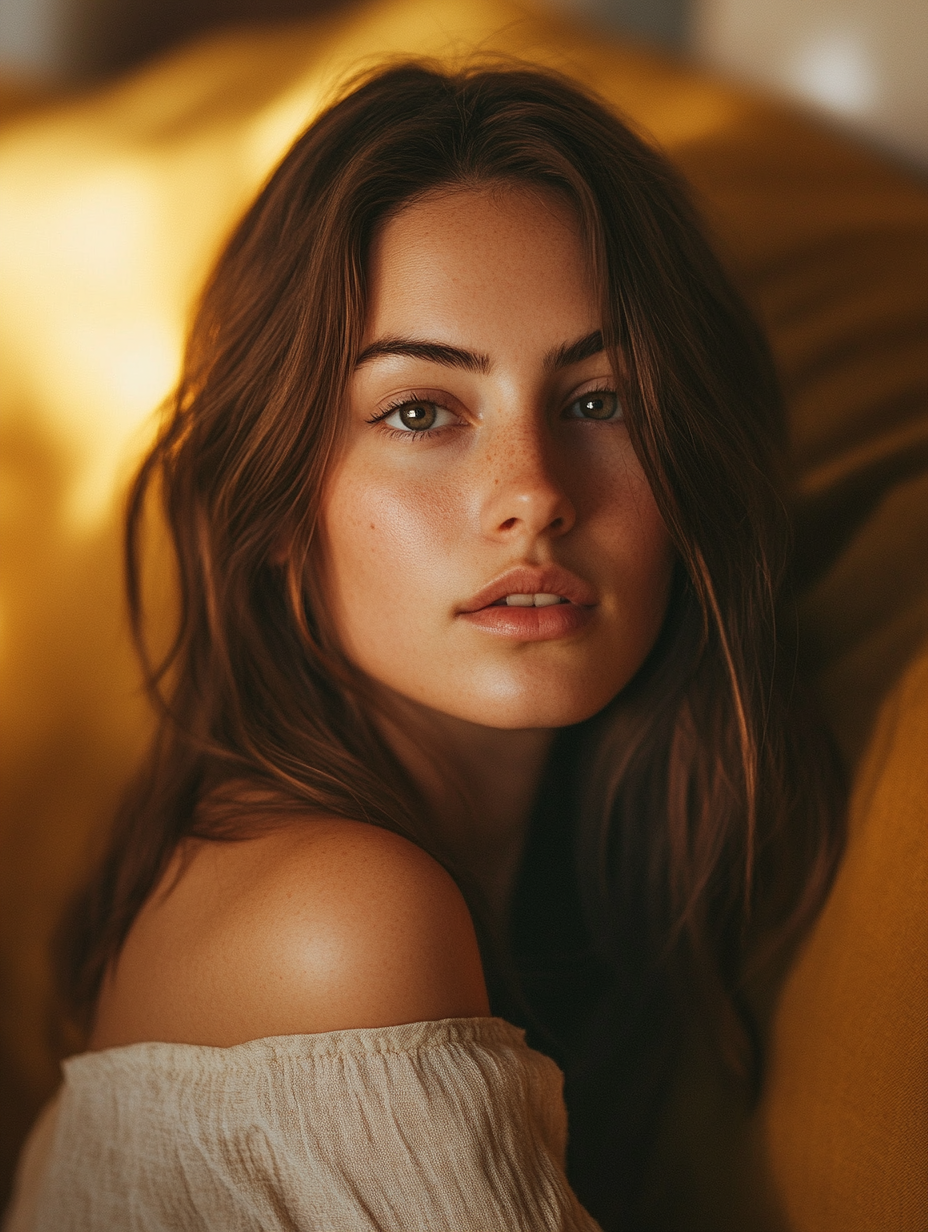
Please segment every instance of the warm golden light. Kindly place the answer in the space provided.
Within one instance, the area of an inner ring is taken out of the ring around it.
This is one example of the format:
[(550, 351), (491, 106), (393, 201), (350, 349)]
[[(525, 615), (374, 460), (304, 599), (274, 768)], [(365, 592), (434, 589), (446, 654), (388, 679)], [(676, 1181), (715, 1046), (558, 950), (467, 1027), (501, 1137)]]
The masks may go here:
[[(47, 939), (62, 903), (145, 743), (150, 723), (122, 613), (120, 514), (124, 489), (177, 374), (190, 306), (223, 238), (289, 143), (351, 73), (397, 55), (448, 57), (514, 55), (561, 69), (601, 95), (659, 142), (690, 177), (732, 263), (767, 321), (791, 400), (794, 454), (816, 523), (805, 542), (822, 550), (818, 582), (804, 603), (821, 661), (834, 728), (852, 755), (863, 745), (881, 690), (900, 672), (924, 628), (924, 479), (909, 478), (866, 524), (853, 522), (840, 543), (824, 535), (870, 476), (915, 476), (925, 437), (920, 390), (924, 363), (919, 322), (926, 280), (911, 276), (924, 250), (925, 194), (899, 173), (784, 110), (673, 62), (509, 0), (385, 0), (341, 18), (225, 35), (196, 44), (100, 91), (19, 119), (0, 133), (0, 413), (2, 554), (0, 558), (0, 781), (4, 797), (0, 845), (0, 1066), (25, 1120), (55, 1085), (56, 1069), (44, 1029), (49, 983)], [(153, 579), (159, 610), (170, 611), (170, 583), (164, 570)]]
[(393, 56), (514, 55), (555, 66), (599, 90), (669, 145), (679, 145), (727, 122), (742, 106), (736, 95), (641, 52), (611, 45), (556, 18), (503, 0), (390, 0), (321, 22), (231, 34), (202, 42), (109, 87), (9, 125), (0, 139), (0, 407), (3, 419), (3, 597), (0, 615), (0, 699), (4, 728), (0, 752), (8, 825), (2, 836), (9, 866), (29, 871), (0, 894), (0, 921), (18, 963), (10, 973), (1, 1034), (31, 1090), (40, 1091), (53, 1080), (40, 1017), (48, 980), (44, 949), (49, 929), (88, 841), (104, 822), (145, 741), (149, 721), (125, 627), (121, 597), (120, 508), (127, 480), (152, 433), (157, 409), (177, 377), (187, 317), (198, 288), (226, 233), (287, 146), (349, 75)]
[[(729, 109), (717, 88), (681, 101), (679, 88), (641, 94), (639, 61), (624, 78), (615, 74), (613, 48), (606, 63), (594, 45), (560, 30), (555, 21), (506, 3), (417, 3), (375, 5), (350, 18), (277, 33), (234, 36), (148, 73), (10, 134), (2, 145), (0, 221), (7, 242), (0, 270), (4, 286), (0, 317), (7, 385), (6, 415), (26, 404), (69, 455), (68, 491), (62, 512), (65, 533), (87, 534), (109, 514), (120, 477), (145, 437), (138, 432), (175, 380), (187, 311), (204, 270), (238, 212), (288, 145), (346, 76), (390, 56), (412, 54), (458, 58), (475, 52), (524, 55), (569, 71), (582, 68), (578, 75), (622, 104), (631, 90), (639, 119), (673, 145), (718, 124)], [(266, 97), (242, 99), (240, 89), (205, 88), (211, 69), (230, 76), (240, 66)], [(280, 74), (267, 72), (276, 52)]]

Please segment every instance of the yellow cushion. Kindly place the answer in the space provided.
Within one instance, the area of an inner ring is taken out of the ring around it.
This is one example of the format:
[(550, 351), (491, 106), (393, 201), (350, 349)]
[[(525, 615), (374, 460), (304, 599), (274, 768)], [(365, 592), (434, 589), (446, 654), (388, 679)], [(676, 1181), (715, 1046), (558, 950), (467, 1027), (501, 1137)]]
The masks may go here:
[(276, 160), (348, 68), (396, 53), (460, 55), (478, 47), (535, 59), (574, 74), (651, 132), (692, 179), (737, 273), (768, 323), (789, 392), (803, 500), (804, 614), (835, 728), (850, 760), (863, 747), (877, 706), (928, 627), (919, 523), (928, 431), (921, 396), (928, 273), (919, 274), (928, 226), (928, 194), (905, 174), (792, 112), (666, 60), (503, 0), (387, 0), (341, 18), (208, 39), (82, 99), (52, 106), (0, 133), (0, 347), (4, 466), (4, 585), (0, 761), (4, 799), (0, 877), (0, 1076), (11, 1097), (1, 1102), (7, 1168), (22, 1128), (57, 1076), (45, 1029), (49, 982), (45, 945), (55, 918), (147, 737), (148, 722), (120, 608), (119, 505), (127, 476), (151, 432), (151, 411), (175, 377), (184, 324), (192, 295), (229, 227)]
[(801, 1232), (923, 1232), (928, 1225), (928, 829), (928, 647), (887, 699), (855, 788), (848, 849), (831, 896), (786, 983), (774, 1019), (769, 1079), (760, 1113), (769, 1167), (790, 1230)]

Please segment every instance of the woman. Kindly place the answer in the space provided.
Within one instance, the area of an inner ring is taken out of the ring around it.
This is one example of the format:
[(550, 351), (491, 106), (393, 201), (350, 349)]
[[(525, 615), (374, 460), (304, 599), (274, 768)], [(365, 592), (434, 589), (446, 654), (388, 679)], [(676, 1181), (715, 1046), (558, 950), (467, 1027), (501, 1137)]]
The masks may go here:
[[(767, 348), (704, 241), (683, 189), (662, 159), (572, 84), (525, 68), (445, 72), (408, 64), (373, 75), (344, 96), (296, 142), (234, 234), (204, 294), (170, 417), (136, 480), (129, 508), (128, 577), (135, 632), (145, 648), (139, 532), (148, 495), (159, 489), (176, 549), (181, 600), (176, 640), (149, 676), (162, 721), (148, 764), (123, 808), (107, 855), (65, 928), (61, 977), (71, 1008), (90, 1028), (88, 1053), (68, 1063), (65, 1090), (37, 1129), (25, 1161), (18, 1227), (135, 1227), (588, 1228), (632, 1226), (639, 1180), (687, 1029), (708, 1034), (748, 1088), (757, 1088), (763, 1052), (748, 992), (822, 902), (840, 843), (838, 795), (827, 747), (794, 693), (794, 661), (778, 626), (789, 537), (781, 481), (783, 416)], [(571, 1139), (565, 1177), (558, 1075), (541, 1051), (562, 1066)]]

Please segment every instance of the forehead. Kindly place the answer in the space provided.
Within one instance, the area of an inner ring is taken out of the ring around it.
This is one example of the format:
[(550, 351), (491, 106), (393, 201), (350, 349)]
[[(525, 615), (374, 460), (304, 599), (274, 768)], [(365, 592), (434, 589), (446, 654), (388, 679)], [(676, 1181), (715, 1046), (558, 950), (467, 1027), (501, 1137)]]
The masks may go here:
[(531, 187), (496, 185), (443, 191), (411, 203), (385, 223), (376, 235), (369, 257), (366, 341), (381, 336), (427, 336), (491, 351), (490, 343), (514, 334), (542, 334), (550, 345), (600, 327), (587, 249), (577, 217), (569, 205), (555, 193)]

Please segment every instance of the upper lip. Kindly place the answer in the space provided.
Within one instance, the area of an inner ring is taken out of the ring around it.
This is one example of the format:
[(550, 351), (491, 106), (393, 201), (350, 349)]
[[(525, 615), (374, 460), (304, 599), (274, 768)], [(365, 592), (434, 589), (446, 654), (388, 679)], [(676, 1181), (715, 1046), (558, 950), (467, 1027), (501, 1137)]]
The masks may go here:
[(522, 566), (513, 568), (498, 576), (458, 608), (460, 613), (474, 612), (491, 605), (510, 594), (555, 594), (581, 606), (594, 606), (598, 600), (596, 594), (589, 584), (568, 570), (558, 565), (551, 564), (543, 566)]

